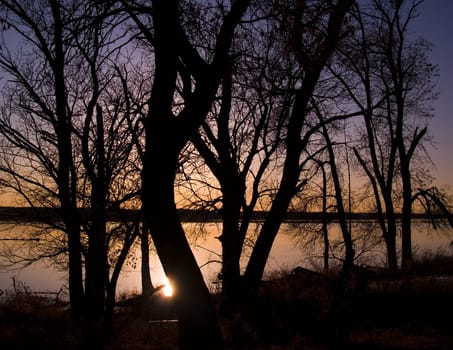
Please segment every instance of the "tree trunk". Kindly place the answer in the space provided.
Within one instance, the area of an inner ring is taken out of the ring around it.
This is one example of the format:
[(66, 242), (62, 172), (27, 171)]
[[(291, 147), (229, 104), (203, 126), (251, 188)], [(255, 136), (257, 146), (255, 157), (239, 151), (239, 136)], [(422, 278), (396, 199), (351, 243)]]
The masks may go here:
[[(286, 156), (279, 188), (255, 245), (244, 276), (250, 292), (256, 295), (272, 245), (291, 201), (299, 186), (300, 166), (300, 157), (310, 138), (310, 131), (302, 137), (302, 131), (305, 121), (309, 101), (313, 94), (322, 70), (339, 41), (344, 18), (349, 9), (354, 1), (348, 0), (340, 0), (332, 8), (328, 22), (327, 36), (319, 44), (319, 49), (312, 54), (303, 55), (303, 60), (299, 62), (306, 70), (302, 79), (302, 86), (296, 93), (295, 100), (287, 128), (286, 147)], [(303, 40), (303, 33), (300, 26), (294, 25), (294, 40)]]
[[(67, 219), (64, 220), (67, 232), (68, 240), (68, 261), (69, 269), (68, 267), (69, 283), (69, 297), (71, 317), (72, 320), (77, 321), (81, 320), (82, 318), (84, 307), (84, 296), (83, 281), (82, 266), (80, 236), (80, 225), (76, 222), (72, 222)], [(77, 216), (76, 209), (73, 215)], [(71, 215), (70, 211), (68, 215)]]
[(140, 239), (141, 245), (141, 273), (142, 295), (147, 296), (151, 295), (154, 288), (152, 282), (151, 277), (149, 255), (149, 231), (148, 224), (146, 220), (142, 219), (142, 223)]
[(278, 191), (274, 199), (270, 210), (264, 222), (246, 268), (244, 276), (245, 285), (248, 291), (249, 296), (253, 298), (257, 296), (258, 288), (262, 278), (267, 260), (272, 247), (273, 243), (286, 214), (289, 205), (296, 192), (300, 174), (300, 164), (299, 159), (302, 151), (301, 144), (301, 131), (304, 123), (307, 105), (314, 89), (320, 73), (320, 70), (312, 74), (307, 74), (301, 89), (297, 93), (293, 109), (287, 129), (286, 150), (286, 157), (283, 169), (283, 172)]
[[(283, 178), (282, 184), (269, 212), (264, 222), (248, 263), (244, 275), (244, 282), (249, 297), (254, 298), (257, 296), (259, 284), (260, 284), (268, 258), (270, 252), (274, 241), (285, 215), (290, 202), (292, 198), (299, 174), (297, 165), (290, 178)], [(298, 157), (297, 164), (298, 166)]]
[(401, 164), (402, 170), (403, 192), (403, 202), (401, 224), (402, 253), (402, 258), (401, 267), (403, 271), (410, 271), (412, 258), (412, 237), (411, 230), (412, 208), (412, 193), (411, 176), (408, 164)]
[(341, 185), (337, 167), (332, 143), (326, 127), (327, 126), (323, 125), (323, 132), (326, 142), (329, 155), (329, 163), (335, 190), (335, 195), (337, 211), (339, 217), (339, 221), (345, 248), (345, 255), (342, 272), (343, 272), (344, 286), (346, 286), (351, 276), (353, 264), (354, 264), (355, 252), (351, 233), (348, 227), (346, 214), (343, 202), (343, 198)]
[(92, 229), (89, 233), (87, 258), (85, 263), (86, 275), (85, 279), (86, 291), (86, 313), (88, 320), (94, 324), (102, 322), (104, 314), (104, 307), (106, 284), (108, 278), (108, 274), (105, 243), (106, 231), (105, 208), (96, 207), (92, 209), (93, 213)]
[[(107, 206), (107, 187), (109, 180), (106, 175), (105, 162), (106, 164), (104, 145), (104, 127), (102, 110), (100, 106), (96, 106), (96, 133), (95, 148), (97, 157), (95, 165), (90, 162), (88, 152), (82, 152), (84, 155), (84, 161), (91, 183), (91, 210), (90, 214), (91, 224), (91, 228), (88, 234), (88, 249), (86, 263), (86, 313), (89, 321), (95, 329), (101, 326), (104, 320), (104, 307), (107, 283), (109, 279), (106, 242), (107, 228), (106, 208)], [(86, 150), (88, 146), (86, 143)]]
[(322, 228), (321, 228), (323, 239), (324, 248), (323, 257), (323, 269), (328, 272), (329, 269), (329, 250), (330, 246), (329, 239), (328, 227), (327, 208), (327, 177), (326, 172), (324, 166), (325, 163), (321, 165), (322, 177)]
[(384, 232), (384, 241), (386, 246), (387, 254), (387, 258), (388, 268), (390, 271), (394, 271), (398, 269), (398, 264), (396, 246), (396, 241), (397, 231), (395, 214), (392, 209), (385, 214), (387, 218), (387, 226)]
[(104, 339), (105, 323), (104, 315), (105, 299), (108, 276), (105, 241), (106, 233), (105, 207), (97, 206), (91, 209), (93, 213), (92, 227), (88, 235), (88, 250), (85, 263), (85, 313), (86, 317), (85, 330), (85, 336), (83, 339), (83, 346), (87, 346), (100, 347)]
[(224, 180), (230, 182), (227, 184), (223, 184), (222, 189), (223, 197), (222, 220), (223, 227), (221, 239), (222, 249), (222, 313), (226, 315), (230, 314), (238, 303), (241, 297), (241, 290), (240, 259), (242, 251), (243, 241), (242, 234), (239, 229), (240, 221), (240, 210), (244, 195), (240, 181), (235, 181), (232, 178)]
[(173, 298), (179, 322), (179, 337), (180, 349), (219, 349), (223, 347), (221, 334), (215, 309), (212, 302), (210, 294), (187, 240), (177, 212), (173, 191), (177, 153), (168, 140), (161, 142), (152, 137), (152, 144), (146, 151), (143, 172), (143, 205), (145, 216), (148, 222), (152, 237), (165, 272), (173, 288)]
[(53, 40), (55, 47), (55, 58), (52, 64), (54, 83), (56, 118), (57, 123), (55, 129), (58, 145), (58, 194), (61, 206), (63, 221), (67, 230), (68, 240), (69, 264), (69, 288), (71, 311), (71, 317), (75, 320), (80, 320), (84, 309), (84, 300), (82, 267), (80, 233), (80, 222), (77, 211), (76, 196), (75, 188), (77, 180), (74, 171), (71, 136), (71, 119), (66, 110), (67, 104), (67, 100), (65, 78), (65, 56), (63, 46), (63, 25), (60, 4), (56, 1), (50, 1), (54, 23), (54, 36)]
[(110, 281), (108, 281), (106, 289), (105, 324), (108, 331), (112, 330), (113, 326), (113, 317), (114, 309), (116, 298), (116, 290), (120, 274), (126, 260), (131, 247), (135, 240), (138, 235), (138, 231), (136, 229), (133, 234), (128, 228), (126, 235), (126, 238), (117, 261), (115, 265), (111, 274)]

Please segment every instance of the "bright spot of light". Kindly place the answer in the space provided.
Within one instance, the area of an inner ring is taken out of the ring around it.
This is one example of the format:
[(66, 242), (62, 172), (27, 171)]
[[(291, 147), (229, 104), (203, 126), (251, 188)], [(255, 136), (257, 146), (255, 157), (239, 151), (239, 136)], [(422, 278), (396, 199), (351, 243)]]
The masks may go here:
[(167, 297), (171, 297), (173, 294), (173, 289), (168, 279), (166, 279), (165, 285), (163, 289), (163, 295)]

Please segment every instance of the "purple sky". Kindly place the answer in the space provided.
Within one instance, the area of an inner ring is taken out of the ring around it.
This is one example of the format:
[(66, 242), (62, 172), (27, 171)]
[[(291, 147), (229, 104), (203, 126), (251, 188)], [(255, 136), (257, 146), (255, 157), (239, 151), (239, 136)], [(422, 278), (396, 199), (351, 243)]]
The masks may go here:
[(439, 66), (440, 74), (438, 86), (440, 95), (435, 104), (435, 114), (434, 118), (431, 122), (429, 131), (433, 137), (436, 144), (436, 149), (429, 148), (431, 157), (435, 164), (436, 168), (432, 170), (432, 174), (437, 178), (437, 185), (448, 185), (453, 186), (453, 0), (425, 0), (419, 9), (420, 15), (415, 21), (412, 28), (418, 34), (434, 44), (434, 47), (430, 55), (432, 63)]
[(418, 35), (423, 37), (434, 44), (433, 50), (430, 55), (431, 62), (439, 66), (440, 74), (438, 88), (440, 94), (438, 99), (435, 103), (435, 115), (430, 124), (429, 132), (432, 136), (435, 143), (435, 147), (429, 147), (429, 153), (435, 165), (432, 174), (437, 179), (436, 184), (441, 186), (444, 185), (449, 185), (453, 187), (453, 0), (424, 0), (419, 9), (420, 15), (411, 25), (412, 30)]

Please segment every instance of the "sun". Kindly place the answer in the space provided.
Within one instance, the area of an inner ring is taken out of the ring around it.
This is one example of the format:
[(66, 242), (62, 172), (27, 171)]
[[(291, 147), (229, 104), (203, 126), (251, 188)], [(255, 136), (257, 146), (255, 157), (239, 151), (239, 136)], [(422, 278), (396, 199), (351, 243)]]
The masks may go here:
[(173, 295), (173, 289), (167, 277), (165, 284), (165, 285), (162, 291), (163, 291), (163, 295), (166, 297), (172, 297)]

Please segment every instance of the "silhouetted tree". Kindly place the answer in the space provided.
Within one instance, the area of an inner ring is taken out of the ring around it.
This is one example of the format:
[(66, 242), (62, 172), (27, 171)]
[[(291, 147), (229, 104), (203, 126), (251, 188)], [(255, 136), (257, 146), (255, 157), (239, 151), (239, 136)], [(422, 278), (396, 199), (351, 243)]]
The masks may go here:
[(428, 62), (426, 52), (429, 46), (425, 41), (409, 39), (408, 27), (416, 14), (417, 3), (373, 1), (367, 4), (357, 5), (353, 18), (355, 34), (338, 49), (341, 57), (338, 62), (340, 67), (335, 76), (344, 84), (354, 104), (363, 111), (363, 143), (355, 145), (354, 151), (359, 163), (368, 177), (374, 195), (378, 219), (387, 249), (387, 259), (389, 270), (398, 268), (396, 246), (398, 209), (401, 201), (402, 225), (404, 233), (403, 245), (404, 256), (411, 256), (410, 242), (410, 227), (412, 199), (411, 181), (415, 178), (412, 170), (423, 165), (415, 163), (418, 149), (423, 150), (421, 142), (426, 132), (427, 121), (430, 115), (429, 104), (435, 96), (433, 79), (437, 69)]
[(306, 181), (300, 179), (302, 167), (305, 162), (300, 159), (314, 133), (327, 121), (310, 126), (308, 118), (310, 106), (310, 101), (321, 74), (339, 41), (344, 34), (344, 19), (353, 1), (339, 1), (335, 3), (315, 3), (281, 4), (285, 15), (282, 19), (282, 27), (288, 37), (288, 57), (293, 57), (300, 67), (301, 72), (298, 83), (298, 87), (294, 87), (294, 98), (287, 126), (287, 132), (284, 141), (286, 148), (286, 154), (278, 190), (274, 198), (269, 212), (264, 222), (253, 250), (244, 275), (247, 284), (252, 292), (256, 291), (261, 280), (272, 245), (291, 201), (296, 193), (305, 185)]
[[(338, 48), (339, 56), (338, 64), (333, 66), (334, 74), (345, 87), (355, 105), (362, 111), (364, 136), (359, 137), (365, 140), (363, 144), (354, 147), (354, 152), (361, 166), (369, 179), (374, 195), (379, 222), (387, 249), (387, 261), (390, 269), (397, 269), (396, 237), (397, 232), (395, 207), (393, 195), (393, 191), (395, 184), (395, 169), (397, 162), (396, 147), (388, 140), (389, 134), (386, 125), (390, 126), (385, 119), (377, 115), (376, 108), (385, 98), (379, 89), (379, 66), (373, 54), (376, 41), (372, 34), (374, 29), (363, 17), (359, 7), (355, 7), (353, 19), (357, 19), (356, 34), (343, 42), (342, 46)], [(342, 65), (347, 69), (341, 69)]]
[(422, 39), (411, 39), (409, 29), (413, 19), (417, 16), (417, 9), (421, 2), (407, 1), (393, 1), (389, 3), (377, 0), (373, 2), (374, 8), (373, 14), (378, 18), (376, 25), (378, 29), (377, 43), (376, 47), (382, 57), (382, 85), (389, 97), (387, 102), (385, 111), (393, 123), (392, 141), (397, 149), (399, 160), (399, 171), (402, 189), (401, 228), (402, 250), (402, 269), (409, 268), (412, 257), (412, 246), (411, 229), (413, 194), (413, 164), (418, 150), (423, 151), (422, 142), (426, 135), (428, 128), (428, 121), (431, 116), (430, 105), (435, 97), (435, 83), (433, 79), (436, 73), (437, 67), (431, 64), (427, 56), (429, 44)]
[[(142, 169), (144, 149), (144, 132), (142, 123), (145, 116), (146, 111), (145, 107), (151, 90), (150, 85), (152, 77), (147, 74), (148, 70), (144, 62), (143, 52), (135, 52), (133, 56), (121, 67), (117, 66), (116, 69), (118, 77), (121, 82), (120, 87), (118, 87), (124, 97), (124, 115), (126, 119), (129, 132), (131, 136), (131, 141), (134, 146), (134, 157), (131, 164), (133, 168), (128, 171), (127, 181), (133, 183), (137, 191), (141, 187), (136, 185), (141, 181), (140, 176)], [(151, 273), (149, 257), (150, 250), (149, 231), (148, 224), (143, 218), (142, 212), (140, 218), (141, 223), (140, 240), (141, 262), (141, 273), (142, 293), (144, 296), (153, 294), (154, 288), (151, 278)], [(142, 211), (141, 201), (132, 207)]]
[[(326, 125), (323, 125), (322, 132), (326, 145), (328, 156), (328, 161), (334, 187), (334, 192), (336, 203), (336, 210), (345, 247), (345, 254), (342, 271), (343, 275), (342, 278), (345, 284), (344, 288), (351, 277), (355, 255), (354, 243), (352, 237), (352, 233), (348, 224), (348, 214), (346, 211), (344, 201), (343, 187), (340, 181), (339, 166), (338, 166), (334, 149), (334, 145)], [(351, 213), (351, 209), (349, 206), (349, 214)]]
[[(199, 134), (191, 139), (220, 185), (223, 223), (221, 239), (223, 264), (222, 269), (222, 289), (225, 311), (231, 311), (232, 306), (243, 298), (243, 292), (239, 264), (251, 215), (257, 204), (257, 200), (265, 193), (271, 204), (277, 190), (265, 181), (264, 175), (277, 179), (280, 175), (269, 170), (279, 168), (285, 152), (283, 140), (288, 133), (286, 122), (293, 104), (295, 87), (300, 83), (300, 69), (294, 61), (281, 59), (281, 53), (286, 51), (286, 43), (281, 36), (281, 22), (276, 21), (273, 25), (255, 25), (256, 33), (246, 32), (252, 37), (244, 36), (241, 44), (234, 47), (237, 57), (223, 82), (222, 94), (217, 113), (212, 111), (212, 117), (203, 126)], [(308, 143), (311, 135), (323, 125), (324, 121), (314, 126), (307, 134), (303, 142)], [(278, 226), (283, 221), (284, 213), (278, 218)], [(267, 13), (263, 13), (260, 18), (269, 18)], [(256, 37), (263, 38), (257, 43), (253, 43)], [(299, 167), (303, 168), (303, 161), (295, 171), (300, 172)], [(292, 192), (297, 193), (297, 181)], [(187, 82), (185, 86), (190, 86), (190, 79), (185, 78)], [(286, 16), (287, 12), (281, 12), (280, 16)], [(265, 254), (264, 263), (268, 260)], [(306, 164), (311, 158), (307, 157)]]
[[(233, 48), (236, 59), (225, 73), (219, 103), (215, 105), (208, 119), (202, 125), (198, 134), (194, 135), (191, 141), (220, 185), (220, 189), (215, 196), (212, 190), (209, 195), (214, 195), (212, 202), (221, 205), (219, 209), (222, 217), (222, 233), (219, 238), (222, 245), (222, 268), (221, 272), (223, 311), (228, 314), (242, 298), (240, 259), (243, 255), (246, 238), (254, 209), (266, 209), (259, 201), (272, 196), (273, 188), (270, 179), (278, 176), (275, 171), (282, 145), (281, 138), (284, 131), (284, 124), (289, 112), (287, 100), (293, 96), (284, 89), (279, 89), (289, 78), (290, 69), (280, 59), (279, 44), (274, 41), (275, 28), (269, 30), (269, 26), (263, 24), (269, 17), (268, 9), (264, 5), (260, 10), (262, 20), (255, 23), (255, 31), (247, 29), (238, 33), (239, 39)], [(188, 196), (195, 196), (191, 190)], [(204, 173), (204, 178), (210, 177)], [(257, 37), (263, 40), (257, 41)]]
[[(151, 7), (136, 3), (123, 3), (142, 35), (152, 47), (155, 67), (152, 90), (145, 122), (146, 141), (142, 179), (142, 192), (143, 208), (156, 249), (165, 271), (174, 288), (174, 300), (179, 322), (179, 336), (181, 348), (196, 349), (201, 347), (222, 348), (222, 337), (210, 295), (188, 243), (177, 212), (174, 195), (174, 183), (180, 152), (205, 119), (211, 107), (224, 74), (225, 70), (229, 68), (229, 53), (235, 30), (250, 1), (239, 0), (232, 3), (230, 9), (225, 12), (210, 13), (208, 8), (198, 7), (192, 3), (181, 3), (177, 1), (153, 1)], [(220, 23), (215, 35), (216, 40), (203, 50), (190, 41), (186, 19), (201, 21), (206, 25), (211, 21)], [(194, 85), (183, 96), (179, 95), (177, 90), (178, 72), (181, 65), (189, 72)], [(199, 11), (205, 11), (201, 17)], [(145, 17), (150, 12), (152, 17)], [(180, 102), (184, 105), (174, 106)]]
[(76, 165), (73, 157), (74, 147), (71, 133), (72, 123), (71, 104), (67, 88), (67, 65), (73, 58), (65, 45), (68, 41), (68, 33), (64, 30), (65, 14), (58, 1), (51, 1), (47, 4), (9, 1), (0, 1), (1, 20), (8, 25), (2, 35), (18, 35), (19, 53), (12, 52), (16, 43), (3, 39), (0, 54), (0, 67), (12, 77), (11, 83), (4, 88), (5, 98), (3, 106), (0, 128), (3, 138), (3, 154), (7, 156), (1, 170), (11, 178), (7, 181), (16, 189), (28, 205), (60, 205), (62, 218), (67, 236), (69, 263), (69, 284), (71, 311), (73, 318), (80, 318), (83, 307), (83, 292), (81, 242), (81, 219), (77, 210), (77, 184)]
[[(29, 3), (1, 2), (1, 13), (11, 25), (9, 31), (19, 36), (17, 43), (6, 36), (0, 55), (0, 66), (12, 79), (5, 89), (0, 131), (4, 137), (2, 146), (3, 162), (1, 170), (6, 177), (2, 185), (14, 189), (31, 207), (48, 206), (59, 208), (63, 226), (54, 218), (48, 221), (53, 227), (63, 230), (67, 235), (67, 250), (69, 254), (69, 286), (72, 312), (77, 319), (83, 313), (94, 325), (103, 322), (106, 292), (109, 306), (114, 302), (117, 277), (136, 233), (134, 229), (122, 230), (126, 234), (114, 236), (118, 228), (108, 230), (107, 211), (117, 210), (139, 194), (130, 182), (136, 161), (133, 157), (133, 144), (127, 121), (130, 117), (121, 97), (116, 90), (114, 69), (107, 59), (119, 58), (118, 51), (125, 42), (112, 36), (115, 23), (102, 20), (105, 9), (102, 5), (87, 8), (77, 1), (61, 4), (55, 1), (25, 6)], [(111, 279), (108, 263), (110, 243), (119, 239), (123, 242), (121, 258), (109, 261), (115, 263)], [(55, 255), (66, 253), (66, 247), (58, 246)], [(85, 266), (85, 293), (83, 286), (82, 271)], [(14, 57), (15, 45), (22, 56)], [(14, 160), (22, 157), (19, 163)]]

